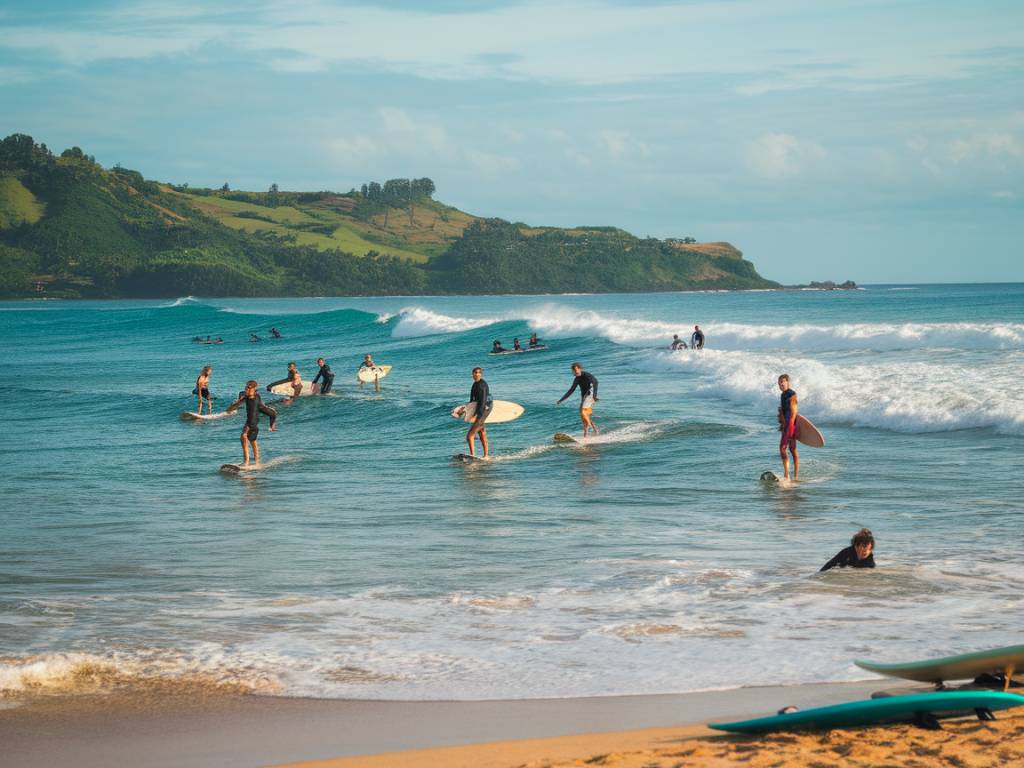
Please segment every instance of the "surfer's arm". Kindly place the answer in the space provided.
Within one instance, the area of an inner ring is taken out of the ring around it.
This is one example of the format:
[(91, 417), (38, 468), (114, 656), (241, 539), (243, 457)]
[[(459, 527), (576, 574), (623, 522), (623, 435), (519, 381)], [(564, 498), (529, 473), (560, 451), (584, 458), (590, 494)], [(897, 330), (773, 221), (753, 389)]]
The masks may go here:
[[(835, 567), (844, 567), (850, 565), (850, 551), (853, 547), (846, 547), (838, 553), (824, 565), (822, 567), (818, 572), (823, 572), (831, 569)], [(856, 557), (854, 553), (853, 557)]]
[(791, 437), (795, 436), (798, 411), (798, 401), (796, 395), (791, 398), (790, 405), (790, 418), (786, 428), (787, 437)]
[(227, 412), (233, 413), (243, 401), (245, 399), (244, 394), (226, 408)]
[(595, 402), (598, 400), (598, 381), (595, 377), (591, 377), (592, 387), (592, 395)]
[(260, 402), (258, 406), (260, 412), (268, 416), (270, 420), (269, 427), (270, 431), (276, 431), (275, 425), (277, 416), (277, 411)]
[(557, 402), (558, 403), (564, 402), (568, 398), (570, 397), (577, 388), (579, 384), (578, 380), (574, 379), (572, 386), (569, 389)]

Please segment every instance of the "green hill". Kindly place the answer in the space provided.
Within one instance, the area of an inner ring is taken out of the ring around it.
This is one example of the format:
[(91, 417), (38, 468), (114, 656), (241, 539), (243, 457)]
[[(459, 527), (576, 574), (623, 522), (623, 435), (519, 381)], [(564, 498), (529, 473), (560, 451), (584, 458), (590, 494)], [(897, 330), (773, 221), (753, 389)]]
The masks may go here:
[(76, 146), (57, 156), (28, 136), (16, 134), (0, 141), (0, 296), (159, 297), (182, 295), (367, 295), (371, 294), (600, 292), (773, 287), (729, 244), (639, 238), (612, 227), (536, 228), (495, 219), (480, 219), (434, 200), (431, 179), (392, 179), (382, 185), (372, 182), (348, 193), (279, 191), (247, 192), (176, 187), (144, 179), (141, 173), (119, 167), (104, 169)]

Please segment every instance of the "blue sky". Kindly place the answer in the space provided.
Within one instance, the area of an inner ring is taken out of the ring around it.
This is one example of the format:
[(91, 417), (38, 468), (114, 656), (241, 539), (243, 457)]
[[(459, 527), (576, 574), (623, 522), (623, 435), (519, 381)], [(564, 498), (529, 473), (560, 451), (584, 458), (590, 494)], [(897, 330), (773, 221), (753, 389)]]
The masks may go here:
[(786, 282), (851, 278), (861, 282), (1024, 281), (1024, 3), (916, 1), (642, 2), (470, 2), (466, 0), (361, 2), (133, 3), (6, 0), (0, 8), (0, 134), (27, 133), (58, 151), (76, 144), (106, 165), (120, 163), (159, 180), (244, 189), (348, 189), (370, 179), (433, 177), (439, 199), (476, 214), (549, 225), (617, 225), (639, 234), (731, 241), (768, 277)]

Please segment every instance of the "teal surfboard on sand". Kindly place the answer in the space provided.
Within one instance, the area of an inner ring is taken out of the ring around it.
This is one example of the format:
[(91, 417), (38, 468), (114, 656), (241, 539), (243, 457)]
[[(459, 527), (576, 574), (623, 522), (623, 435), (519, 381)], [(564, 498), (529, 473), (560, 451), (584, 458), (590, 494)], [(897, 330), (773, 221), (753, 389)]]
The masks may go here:
[(854, 663), (859, 667), (882, 675), (940, 685), (948, 681), (971, 680), (983, 674), (1004, 675), (1008, 684), (1015, 671), (1024, 671), (1024, 645), (1015, 645), (978, 652), (908, 663), (881, 663), (857, 659)]
[(974, 713), (981, 719), (991, 719), (991, 712), (1024, 705), (1024, 695), (992, 691), (956, 691), (952, 692), (935, 692), (857, 701), (736, 722), (708, 724), (712, 729), (741, 733), (758, 733), (800, 730), (825, 730), (835, 728), (867, 726), (892, 722), (909, 722)]

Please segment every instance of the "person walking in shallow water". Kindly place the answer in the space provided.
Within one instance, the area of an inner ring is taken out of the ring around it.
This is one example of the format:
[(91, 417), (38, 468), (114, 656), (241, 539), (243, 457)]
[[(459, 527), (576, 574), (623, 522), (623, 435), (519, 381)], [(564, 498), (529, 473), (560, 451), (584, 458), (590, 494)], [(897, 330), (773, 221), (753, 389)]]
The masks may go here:
[(792, 481), (797, 481), (799, 472), (799, 458), (796, 443), (796, 428), (798, 412), (798, 400), (796, 392), (790, 388), (790, 376), (784, 373), (778, 377), (778, 386), (781, 392), (778, 414), (781, 435), (779, 448), (784, 472), (784, 479), (790, 479), (790, 464), (787, 450), (792, 455), (793, 463)]

